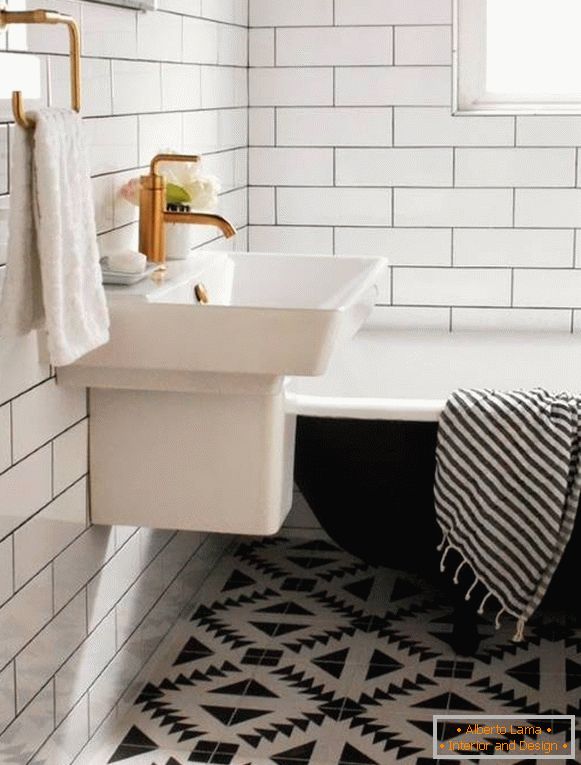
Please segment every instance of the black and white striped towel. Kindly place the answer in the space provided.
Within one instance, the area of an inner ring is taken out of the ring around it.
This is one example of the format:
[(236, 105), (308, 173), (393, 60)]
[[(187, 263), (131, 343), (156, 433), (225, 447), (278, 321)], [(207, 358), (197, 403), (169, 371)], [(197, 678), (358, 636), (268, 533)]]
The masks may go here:
[(452, 393), (439, 420), (436, 471), (434, 492), (437, 519), (443, 533), (442, 571), (449, 550), (456, 550), (462, 558), (454, 579), (457, 583), (460, 569), (468, 563), (476, 579), (466, 594), (467, 601), (477, 583), (483, 585), (486, 593), (479, 612), (489, 596), (495, 595), (501, 606), (496, 625), (503, 610), (519, 620), (514, 640), (521, 640), (525, 624), (542, 600), (573, 530), (581, 488), (580, 442), (581, 416), (581, 398), (564, 393), (552, 394), (542, 389), (506, 392), (462, 389)]

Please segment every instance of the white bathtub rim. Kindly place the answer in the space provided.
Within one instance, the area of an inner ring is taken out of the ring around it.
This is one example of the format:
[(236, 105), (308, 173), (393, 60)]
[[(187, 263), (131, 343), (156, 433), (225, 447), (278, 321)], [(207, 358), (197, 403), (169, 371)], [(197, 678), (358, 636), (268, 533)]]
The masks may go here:
[(317, 396), (286, 391), (286, 408), (288, 413), (307, 417), (320, 418), (351, 419), (427, 422), (437, 422), (445, 404), (445, 400), (395, 399), (359, 397)]

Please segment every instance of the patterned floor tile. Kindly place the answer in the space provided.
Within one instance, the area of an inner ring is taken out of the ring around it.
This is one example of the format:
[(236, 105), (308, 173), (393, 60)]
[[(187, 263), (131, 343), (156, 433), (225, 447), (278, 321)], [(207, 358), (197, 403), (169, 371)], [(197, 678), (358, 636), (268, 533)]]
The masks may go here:
[(449, 645), (451, 609), (439, 593), (415, 577), (367, 565), (329, 543), (278, 538), (242, 540), (226, 555), (205, 583), (188, 617), (175, 627), (170, 648), (145, 686), (101, 762), (127, 762), (133, 765), (184, 765), (192, 762), (225, 765), (428, 765), (432, 760), (432, 715), (440, 713), (574, 713), (581, 705), (581, 632), (567, 620), (551, 614), (530, 621), (523, 644), (512, 643), (512, 626), (506, 623), (498, 632), (484, 619), (481, 630), (484, 638), (476, 657), (458, 657)]

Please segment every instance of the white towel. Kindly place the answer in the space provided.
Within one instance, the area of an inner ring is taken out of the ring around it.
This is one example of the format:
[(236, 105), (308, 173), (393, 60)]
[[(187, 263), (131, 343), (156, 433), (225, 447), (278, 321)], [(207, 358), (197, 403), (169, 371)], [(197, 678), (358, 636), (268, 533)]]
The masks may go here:
[(82, 131), (82, 122), (78, 114), (65, 109), (42, 109), (35, 115), (36, 127), (30, 130), (16, 126), (12, 156), (9, 237), (6, 275), (0, 309), (0, 334), (7, 336), (23, 335), (34, 329), (46, 328), (50, 362), (56, 366), (67, 365), (109, 340), (109, 320), (105, 295), (101, 280), (91, 184)]

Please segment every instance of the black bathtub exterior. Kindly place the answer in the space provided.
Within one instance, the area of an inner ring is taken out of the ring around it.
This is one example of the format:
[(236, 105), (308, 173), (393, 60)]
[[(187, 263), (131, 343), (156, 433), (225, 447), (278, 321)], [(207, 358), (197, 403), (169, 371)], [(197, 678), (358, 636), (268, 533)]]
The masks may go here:
[[(402, 422), (383, 420), (324, 418), (299, 416), (297, 424), (295, 478), (300, 489), (321, 525), (340, 546), (369, 563), (419, 573), (432, 579), (439, 578), (459, 611), (462, 624), (472, 617), (475, 630), (474, 606), (464, 602), (464, 594), (471, 582), (467, 566), (458, 586), (452, 585), (451, 576), (457, 563), (450, 555), (448, 571), (442, 576), (439, 570), (440, 553), (436, 549), (441, 540), (441, 534), (435, 520), (433, 496), (437, 422)], [(581, 514), (579, 512), (572, 537), (542, 604), (544, 608), (566, 608), (569, 613), (581, 614), (581, 599), (577, 591), (581, 578)], [(464, 636), (463, 653), (471, 653), (471, 639)], [(474, 603), (479, 604), (479, 597), (475, 591)]]

